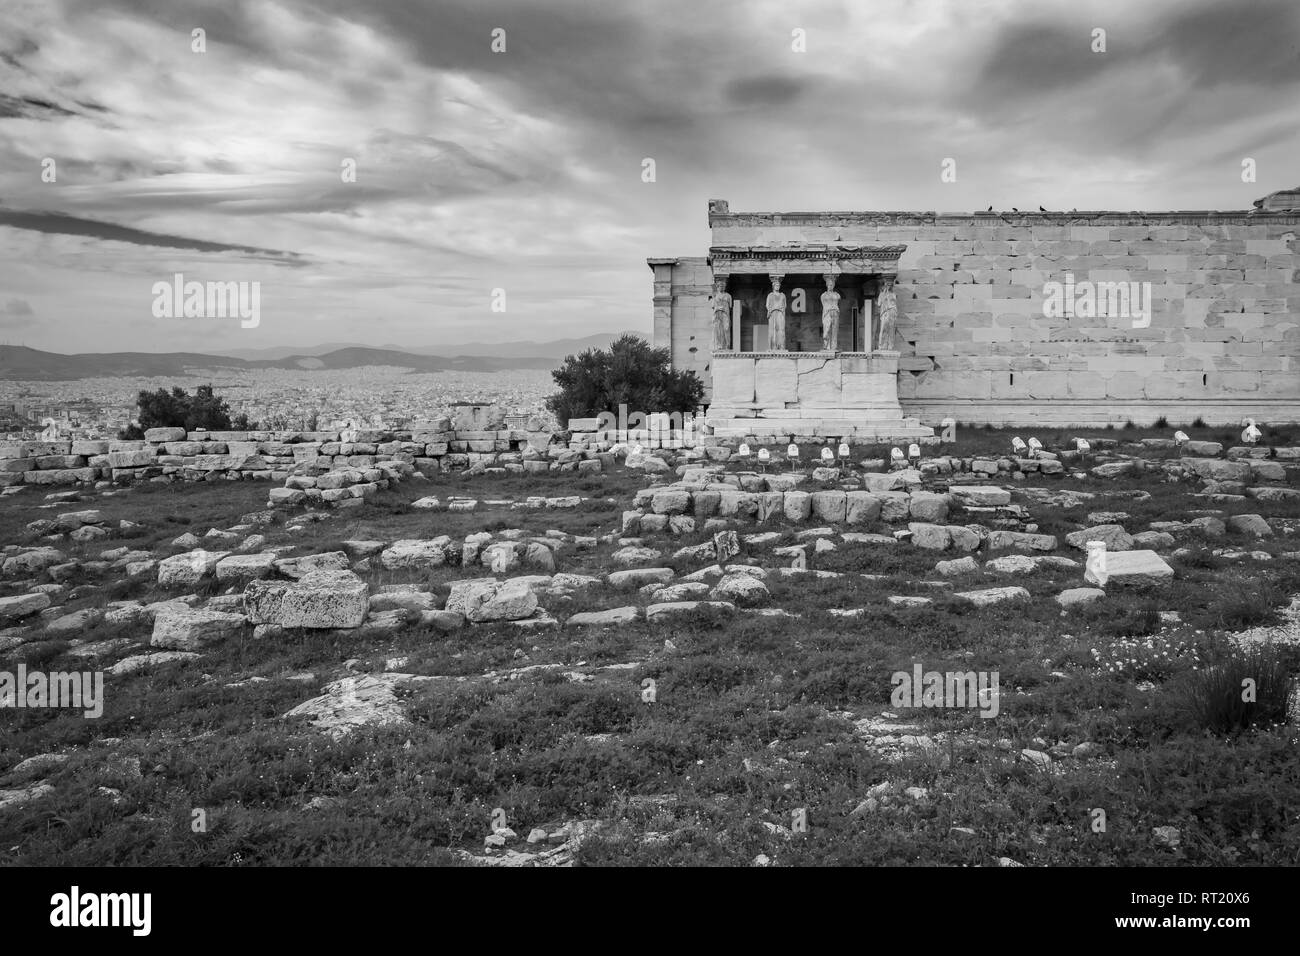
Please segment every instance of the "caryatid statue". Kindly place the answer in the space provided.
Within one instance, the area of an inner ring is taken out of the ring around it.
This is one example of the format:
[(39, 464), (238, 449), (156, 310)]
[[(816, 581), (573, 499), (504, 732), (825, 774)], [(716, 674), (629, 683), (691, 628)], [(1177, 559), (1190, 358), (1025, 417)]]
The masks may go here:
[(822, 311), (822, 347), (824, 351), (837, 352), (838, 348), (839, 307), (841, 296), (835, 289), (836, 275), (828, 273), (823, 275), (827, 291), (822, 294), (820, 298)]
[(878, 299), (880, 321), (876, 349), (884, 351), (893, 351), (895, 344), (895, 328), (897, 323), (898, 313), (896, 295), (893, 290), (893, 279), (887, 278), (882, 281), (882, 286)]
[(785, 320), (787, 304), (787, 296), (779, 290), (782, 276), (773, 274), (769, 276), (772, 283), (773, 291), (769, 293), (766, 299), (766, 307), (768, 316), (769, 334), (769, 348), (774, 351), (782, 351), (786, 349), (785, 334)]
[(713, 305), (713, 338), (712, 345), (713, 351), (731, 350), (732, 296), (725, 291), (726, 283), (726, 278), (716, 278), (714, 284)]

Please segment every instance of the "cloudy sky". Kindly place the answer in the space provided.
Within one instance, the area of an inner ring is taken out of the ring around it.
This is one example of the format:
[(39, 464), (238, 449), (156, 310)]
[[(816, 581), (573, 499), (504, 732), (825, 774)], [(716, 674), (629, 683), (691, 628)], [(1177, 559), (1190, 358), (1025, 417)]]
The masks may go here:
[[(3, 0), (0, 4), (0, 341), (56, 351), (215, 351), (338, 341), (419, 346), (476, 341), (542, 340), (651, 326), (649, 255), (702, 255), (708, 246), (706, 200), (725, 197), (733, 210), (882, 209), (1243, 209), (1268, 192), (1300, 184), (1300, 5), (1291, 0), (1115, 0), (754, 0), (704, 3), (698, 0)], [(261, 282), (261, 324), (245, 329), (236, 318), (155, 319), (152, 286), (180, 271), (187, 280)], [(941, 162), (957, 159), (957, 182), (940, 182)], [(1256, 160), (1258, 182), (1242, 183), (1243, 158)], [(192, 51), (192, 29), (206, 30), (206, 53)], [(1106, 53), (1092, 52), (1094, 28), (1106, 30)], [(641, 181), (644, 158), (655, 159), (656, 182)], [(493, 289), (505, 289), (505, 313), (491, 311)], [(491, 50), (493, 29), (505, 30), (505, 53)], [(355, 160), (356, 182), (343, 182), (344, 161)], [(42, 181), (44, 160), (53, 159), (56, 182)], [(804, 30), (806, 51), (795, 51), (792, 30)]]

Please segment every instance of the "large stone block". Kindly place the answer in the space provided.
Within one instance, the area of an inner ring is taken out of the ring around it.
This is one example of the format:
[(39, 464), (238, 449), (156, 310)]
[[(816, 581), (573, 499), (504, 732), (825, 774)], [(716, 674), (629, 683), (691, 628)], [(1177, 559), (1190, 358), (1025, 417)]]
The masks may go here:
[(450, 536), (442, 535), (430, 540), (416, 539), (402, 539), (394, 542), (380, 554), (380, 565), (386, 569), (427, 569), (441, 566), (447, 563), (448, 552), (451, 542)]
[(912, 522), (908, 524), (911, 532), (911, 542), (914, 546), (930, 550), (945, 550), (951, 545), (951, 535), (946, 527), (930, 523)]
[(949, 486), (949, 494), (960, 504), (964, 506), (985, 507), (1004, 506), (1010, 504), (1011, 498), (1010, 491), (1003, 488), (992, 486), (954, 486)]
[(881, 513), (881, 501), (880, 497), (872, 493), (864, 491), (849, 491), (846, 496), (846, 522), (851, 525), (872, 523), (880, 519)]
[(463, 614), (466, 619), (474, 623), (521, 620), (530, 617), (536, 612), (538, 605), (536, 595), (526, 582), (518, 580), (497, 581), (493, 579), (475, 579), (453, 583), (445, 609)]
[(955, 597), (966, 599), (979, 606), (985, 606), (1006, 601), (1030, 598), (1030, 594), (1024, 587), (1001, 587), (972, 591), (955, 593)]
[(799, 522), (807, 520), (811, 513), (812, 503), (811, 495), (807, 492), (795, 491), (784, 492), (783, 510), (787, 520)]
[[(1156, 552), (1148, 550), (1133, 550), (1114, 553), (1108, 551), (1106, 557), (1106, 568), (1107, 580), (1104, 586), (1117, 585), (1157, 586), (1168, 583), (1174, 577), (1174, 571)], [(1085, 573), (1085, 579), (1091, 584), (1101, 584), (1090, 567)]]
[(638, 587), (654, 583), (667, 583), (673, 579), (675, 572), (670, 568), (638, 568), (612, 572), (608, 576), (608, 582), (611, 586), (619, 588), (626, 587)]
[(729, 491), (720, 492), (718, 514), (723, 517), (753, 518), (757, 516), (758, 506), (757, 496), (753, 493)]
[(312, 571), (295, 582), (252, 581), (244, 591), (244, 607), (249, 620), (255, 624), (272, 624), (295, 628), (356, 628), (363, 623), (369, 607), (369, 587), (351, 571), (335, 570)]
[(160, 587), (169, 588), (194, 588), (204, 579), (212, 576), (218, 563), (231, 553), (223, 551), (211, 552), (201, 549), (198, 549), (164, 559), (158, 563), (157, 582)]
[(846, 513), (846, 493), (842, 491), (823, 490), (811, 493), (812, 512), (820, 520), (835, 523), (841, 523), (845, 521)]
[(651, 501), (651, 509), (657, 514), (671, 515), (684, 514), (691, 507), (691, 497), (688, 491), (681, 489), (665, 489), (654, 492)]
[(156, 450), (151, 448), (134, 451), (114, 451), (108, 453), (109, 466), (113, 468), (128, 468), (148, 466), (154, 464), (156, 459)]
[(306, 501), (307, 497), (305, 491), (293, 488), (272, 488), (268, 494), (268, 500), (272, 506), (280, 505), (285, 506), (295, 505)]
[(52, 547), (45, 546), (22, 551), (5, 556), (2, 568), (5, 575), (29, 574), (38, 572), (64, 562), (67, 558), (64, 553)]
[(44, 610), (50, 606), (51, 602), (47, 594), (39, 592), (0, 597), (0, 624), (8, 625), (12, 622)]
[(24, 472), (22, 481), (26, 484), (47, 485), (67, 485), (94, 481), (98, 476), (97, 468), (87, 468), (48, 470), (36, 470)]
[(189, 608), (177, 602), (168, 604), (155, 614), (150, 646), (187, 651), (196, 651), (202, 648), (240, 635), (246, 624), (245, 615), (212, 610)]
[(1069, 545), (1082, 551), (1087, 551), (1088, 541), (1101, 541), (1105, 543), (1107, 552), (1119, 552), (1131, 550), (1133, 546), (1133, 539), (1120, 524), (1107, 524), (1092, 527), (1066, 535), (1066, 540)]
[(881, 502), (880, 520), (889, 523), (907, 520), (910, 513), (910, 497), (907, 492), (897, 491), (888, 491), (875, 494)]
[(218, 582), (242, 584), (252, 580), (268, 577), (272, 571), (276, 557), (274, 553), (258, 553), (260, 554), (229, 555), (218, 562), (215, 567), (215, 575)]
[(1250, 481), (1252, 472), (1248, 462), (1209, 458), (1185, 458), (1179, 458), (1179, 465), (1203, 478), (1220, 481)]
[[(712, 402), (716, 404), (729, 405), (751, 405), (755, 400), (756, 378), (754, 361), (747, 359), (715, 359), (712, 364)], [(792, 380), (780, 401), (785, 402), (794, 393)], [(767, 386), (768, 390), (775, 393), (781, 386), (775, 384)], [(791, 365), (789, 373), (793, 380), (793, 363), (785, 363)]]
[(909, 510), (910, 517), (916, 521), (934, 523), (945, 521), (948, 513), (949, 500), (946, 495), (919, 490), (910, 493)]
[(1053, 551), (1057, 546), (1057, 539), (1051, 535), (1001, 530), (994, 530), (989, 533), (985, 543), (986, 548), (990, 550), (998, 550), (1008, 548), (1015, 548), (1044, 551)]
[[(810, 356), (806, 358), (798, 358), (794, 361), (797, 377), (797, 388), (796, 399), (802, 407), (839, 407), (843, 405), (841, 372), (841, 362), (832, 358)], [(760, 366), (767, 363), (760, 362)]]
[(0, 458), (29, 458), (50, 455), (65, 455), (71, 453), (71, 443), (67, 441), (0, 441)]
[(982, 542), (981, 533), (970, 527), (960, 526), (946, 526), (952, 546), (955, 550), (969, 552), (977, 551)]

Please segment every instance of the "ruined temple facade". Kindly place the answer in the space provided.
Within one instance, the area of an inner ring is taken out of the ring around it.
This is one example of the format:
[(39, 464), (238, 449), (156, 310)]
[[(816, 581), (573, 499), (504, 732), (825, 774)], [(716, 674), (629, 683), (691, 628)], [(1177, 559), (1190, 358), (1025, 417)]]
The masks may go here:
[(709, 420), (722, 435), (817, 434), (902, 439), (924, 434), (946, 417), (965, 423), (1061, 425), (1148, 424), (1163, 416), (1173, 423), (1295, 422), (1300, 413), (1300, 191), (1285, 191), (1256, 202), (1254, 210), (1235, 212), (1086, 213), (732, 212), (722, 199), (709, 202), (710, 247), (708, 256), (648, 259), (654, 278), (654, 341), (670, 350), (674, 367), (695, 370), (706, 384)]

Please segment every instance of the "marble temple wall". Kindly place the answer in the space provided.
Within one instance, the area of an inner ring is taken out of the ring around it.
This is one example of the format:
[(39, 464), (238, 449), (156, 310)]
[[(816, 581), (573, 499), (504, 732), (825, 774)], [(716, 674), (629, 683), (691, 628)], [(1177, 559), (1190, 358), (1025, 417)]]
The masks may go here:
[[(978, 214), (890, 213), (731, 213), (724, 201), (710, 203), (711, 245), (776, 247), (844, 243), (907, 244), (898, 264), (898, 349), (901, 353), (898, 392), (904, 413), (931, 425), (949, 415), (963, 423), (1056, 424), (1150, 423), (1163, 415), (1172, 423), (1236, 424), (1243, 416), (1276, 423), (1300, 418), (1300, 210), (1243, 212)], [(693, 369), (711, 383), (711, 266), (702, 257), (649, 260), (655, 275), (655, 345), (670, 346), (675, 367)]]

